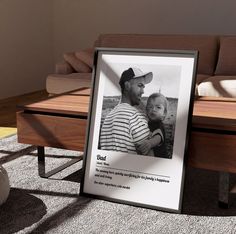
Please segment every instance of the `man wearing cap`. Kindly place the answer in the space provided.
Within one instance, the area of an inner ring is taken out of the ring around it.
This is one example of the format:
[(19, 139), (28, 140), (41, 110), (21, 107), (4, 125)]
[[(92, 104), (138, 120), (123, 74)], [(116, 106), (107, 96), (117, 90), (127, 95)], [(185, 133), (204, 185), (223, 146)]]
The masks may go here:
[(144, 73), (138, 68), (129, 68), (122, 73), (119, 83), (121, 88), (121, 100), (119, 104), (107, 115), (102, 126), (100, 140), (100, 145), (102, 150), (120, 151), (121, 152), (128, 153), (137, 154), (136, 146), (142, 141), (147, 139), (150, 133), (146, 116), (144, 112), (137, 107), (141, 103), (141, 98), (144, 92), (145, 85), (151, 82), (153, 77), (153, 72)]

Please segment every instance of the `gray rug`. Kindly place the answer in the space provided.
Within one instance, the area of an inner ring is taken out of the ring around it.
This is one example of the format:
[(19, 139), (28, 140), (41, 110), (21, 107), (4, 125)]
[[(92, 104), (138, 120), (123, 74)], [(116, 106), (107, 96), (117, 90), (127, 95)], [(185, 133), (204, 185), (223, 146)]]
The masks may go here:
[[(10, 194), (7, 202), (0, 207), (0, 234), (13, 233), (114, 233), (218, 233), (236, 233), (236, 195), (231, 196), (232, 203), (230, 209), (222, 209), (218, 208), (218, 173), (209, 171), (188, 168), (186, 175), (186, 183), (184, 193), (183, 214), (175, 214), (110, 202), (83, 197), (79, 195), (79, 191), (81, 176), (81, 162), (77, 163), (49, 179), (39, 178), (37, 170), (37, 160), (35, 148), (31, 146), (17, 143), (16, 136), (14, 136), (0, 140), (0, 162), (7, 171), (10, 179), (11, 187)], [(79, 152), (62, 150), (50, 148), (46, 148), (48, 170), (71, 158), (79, 155)], [(231, 181), (236, 183), (236, 178), (232, 174)]]

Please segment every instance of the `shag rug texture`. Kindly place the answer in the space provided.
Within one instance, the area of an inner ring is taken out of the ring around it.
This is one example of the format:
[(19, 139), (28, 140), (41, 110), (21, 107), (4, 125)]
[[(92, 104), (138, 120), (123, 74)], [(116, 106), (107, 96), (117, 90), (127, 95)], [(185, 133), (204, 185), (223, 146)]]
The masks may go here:
[[(202, 170), (187, 167), (183, 199), (184, 197), (182, 214), (177, 214), (137, 207), (84, 197), (79, 195), (82, 162), (78, 162), (61, 172), (47, 179), (39, 177), (38, 173), (37, 156), (36, 147), (17, 143), (16, 135), (0, 140), (0, 162), (7, 171), (9, 176), (11, 187), (10, 193), (7, 201), (0, 208), (0, 234), (13, 233), (105, 233), (161, 233), (165, 234), (184, 233), (236, 233), (236, 195), (231, 195), (231, 204), (229, 209), (222, 209), (218, 207), (218, 173), (210, 171)], [(72, 158), (81, 154), (81, 152), (70, 151), (52, 148), (46, 148), (46, 161), (48, 170)], [(235, 176), (232, 174), (231, 181), (236, 182)]]

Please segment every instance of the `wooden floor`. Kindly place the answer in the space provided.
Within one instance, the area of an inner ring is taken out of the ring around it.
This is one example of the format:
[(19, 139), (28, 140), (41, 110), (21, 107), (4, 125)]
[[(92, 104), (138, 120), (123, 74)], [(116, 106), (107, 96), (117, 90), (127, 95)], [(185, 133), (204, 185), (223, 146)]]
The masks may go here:
[(16, 116), (17, 106), (18, 104), (34, 102), (40, 100), (44, 99), (48, 97), (48, 92), (47, 94), (46, 90), (40, 90), (42, 91), (38, 91), (22, 95), (0, 100), (0, 127), (16, 127)]

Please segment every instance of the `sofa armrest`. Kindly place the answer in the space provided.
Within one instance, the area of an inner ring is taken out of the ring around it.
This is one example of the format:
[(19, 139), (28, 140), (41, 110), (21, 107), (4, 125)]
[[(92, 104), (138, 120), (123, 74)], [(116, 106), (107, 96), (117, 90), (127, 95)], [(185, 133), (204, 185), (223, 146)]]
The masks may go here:
[(74, 70), (70, 64), (68, 62), (64, 61), (62, 62), (60, 62), (55, 65), (55, 73), (58, 74), (69, 74), (74, 72)]
[(62, 74), (81, 73), (87, 73), (92, 72), (93, 63), (94, 49), (95, 48), (87, 48), (79, 51), (67, 52), (63, 53), (63, 61), (56, 64), (55, 67), (55, 74)]

